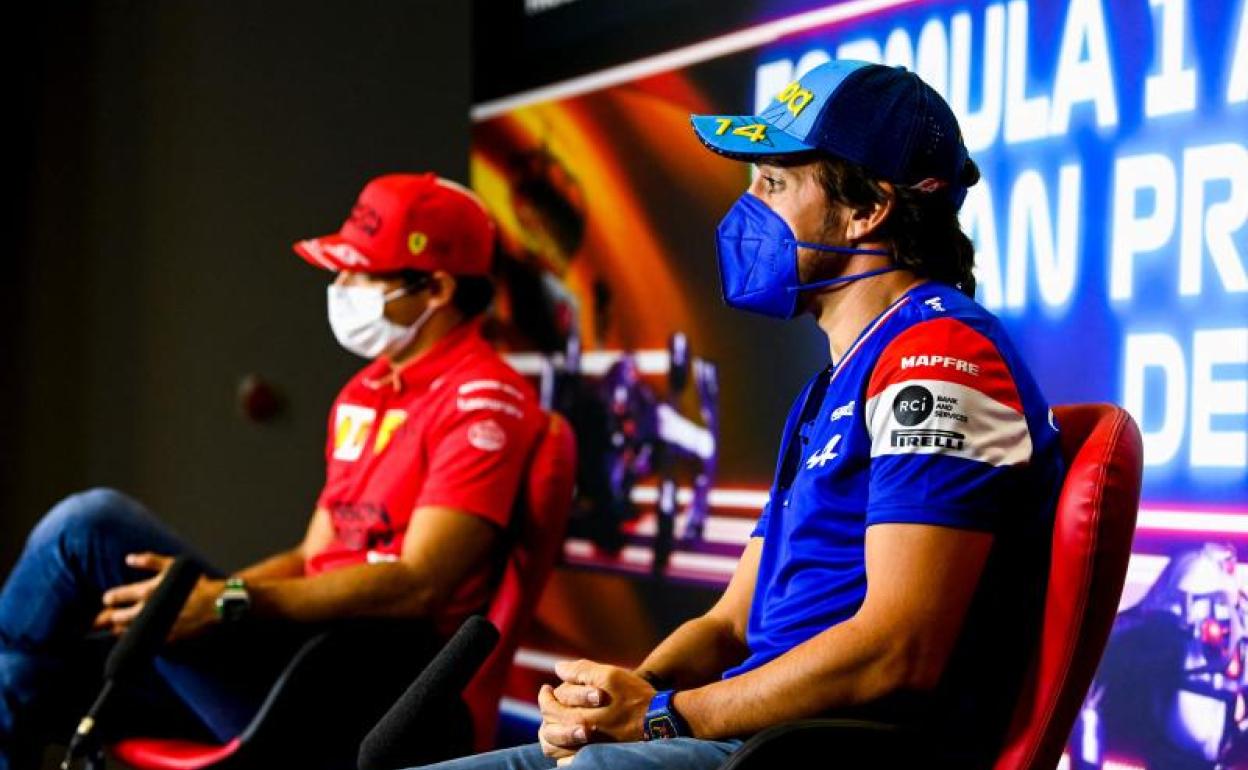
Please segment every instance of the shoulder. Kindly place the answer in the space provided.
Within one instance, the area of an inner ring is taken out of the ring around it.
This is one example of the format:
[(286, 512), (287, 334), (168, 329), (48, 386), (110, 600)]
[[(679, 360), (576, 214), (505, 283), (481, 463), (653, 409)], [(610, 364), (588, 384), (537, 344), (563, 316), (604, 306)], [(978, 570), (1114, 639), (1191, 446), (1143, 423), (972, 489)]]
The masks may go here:
[(1022, 389), (1009, 363), (1008, 345), (995, 318), (968, 300), (964, 304), (956, 301), (940, 312), (916, 314), (884, 341), (866, 379), (864, 419), (873, 439), (873, 455), (920, 454), (947, 454), (1000, 466), (1028, 461), (1033, 447)]
[(543, 424), (542, 409), (536, 392), (524, 377), (518, 373), (495, 351), (484, 343), (470, 351), (435, 384), (442, 394), (443, 420), (455, 423), (479, 417), (497, 418), (507, 423), (530, 426)]
[(1018, 410), (1022, 407), (1008, 360), (1011, 356), (1003, 330), (995, 317), (955, 289), (938, 285), (920, 287), (908, 300), (879, 341), (867, 385), (868, 399), (899, 382), (922, 380), (952, 383), (974, 388)]
[(479, 397), (504, 397), (526, 406), (538, 406), (538, 397), (532, 385), (503, 359), (499, 353), (485, 344), (469, 353), (446, 377), (444, 384), (453, 387), (456, 396)]

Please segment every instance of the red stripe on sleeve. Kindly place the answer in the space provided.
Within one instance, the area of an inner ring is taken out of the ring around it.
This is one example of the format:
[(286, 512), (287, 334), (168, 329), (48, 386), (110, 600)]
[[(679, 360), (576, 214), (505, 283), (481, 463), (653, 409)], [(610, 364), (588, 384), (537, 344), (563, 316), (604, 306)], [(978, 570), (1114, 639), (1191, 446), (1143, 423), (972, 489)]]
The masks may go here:
[(867, 398), (874, 397), (891, 385), (912, 380), (937, 380), (955, 383), (976, 389), (1002, 404), (1021, 412), (1021, 400), (1011, 375), (997, 348), (990, 340), (961, 321), (951, 318), (938, 318), (919, 323), (905, 330), (887, 345), (877, 361), (869, 382)]

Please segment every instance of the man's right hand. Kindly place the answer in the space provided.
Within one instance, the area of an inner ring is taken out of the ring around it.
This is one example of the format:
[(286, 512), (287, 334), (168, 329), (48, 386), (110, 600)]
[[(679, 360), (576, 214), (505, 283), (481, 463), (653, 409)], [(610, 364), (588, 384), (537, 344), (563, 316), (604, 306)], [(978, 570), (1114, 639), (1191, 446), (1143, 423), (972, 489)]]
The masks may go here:
[(140, 581), (115, 587), (104, 593), (102, 597), (103, 608), (97, 615), (93, 622), (93, 630), (107, 630), (119, 635), (125, 631), (142, 610), (145, 602), (160, 583), (169, 567), (174, 561), (173, 557), (147, 552), (127, 555), (126, 564), (131, 568), (156, 572), (153, 577)]

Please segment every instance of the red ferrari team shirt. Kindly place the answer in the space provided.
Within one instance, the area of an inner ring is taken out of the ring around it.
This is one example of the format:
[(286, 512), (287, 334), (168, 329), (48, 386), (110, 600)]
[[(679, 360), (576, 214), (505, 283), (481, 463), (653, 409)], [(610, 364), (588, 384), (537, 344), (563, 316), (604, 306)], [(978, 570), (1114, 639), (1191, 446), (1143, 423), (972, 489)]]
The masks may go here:
[[(330, 414), (326, 449), (327, 479), (317, 504), (329, 512), (335, 536), (329, 547), (308, 559), (304, 570), (309, 576), (351, 564), (397, 560), (411, 517), (422, 505), (454, 508), (506, 529), (532, 448), (545, 421), (532, 389), (481, 336), (478, 321), (455, 329), (409, 365), (392, 375), (389, 362), (381, 358), (360, 371), (341, 391)], [(461, 585), (436, 622), (446, 631), (487, 602), (496, 565), (483, 564)]]

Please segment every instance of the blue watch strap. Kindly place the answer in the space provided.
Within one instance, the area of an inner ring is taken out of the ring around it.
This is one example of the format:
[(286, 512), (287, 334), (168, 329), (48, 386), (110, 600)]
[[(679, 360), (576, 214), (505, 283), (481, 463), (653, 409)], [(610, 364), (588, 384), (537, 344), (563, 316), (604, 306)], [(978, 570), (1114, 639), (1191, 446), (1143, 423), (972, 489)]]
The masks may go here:
[(651, 700), (645, 719), (643, 730), (645, 741), (681, 737), (692, 737), (688, 725), (675, 709), (672, 702), (675, 690), (665, 690), (656, 693)]

